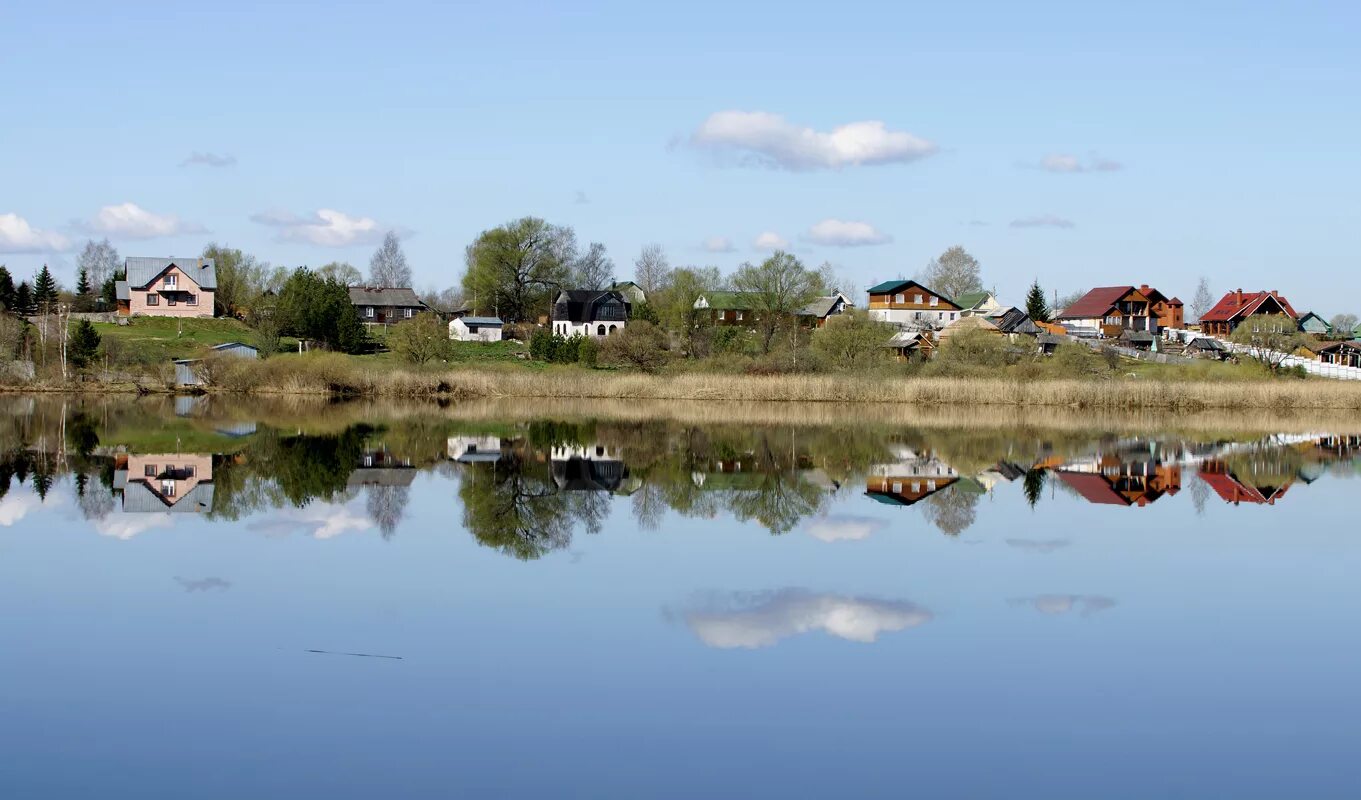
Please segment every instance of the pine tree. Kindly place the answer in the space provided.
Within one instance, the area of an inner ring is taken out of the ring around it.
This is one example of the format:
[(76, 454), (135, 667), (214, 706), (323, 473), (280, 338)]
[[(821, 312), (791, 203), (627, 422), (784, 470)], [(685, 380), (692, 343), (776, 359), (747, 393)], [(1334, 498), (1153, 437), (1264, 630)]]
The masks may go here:
[(70, 336), (68, 343), (68, 355), (71, 362), (77, 369), (85, 369), (96, 357), (102, 339), (92, 324), (86, 319), (81, 319), (76, 325)]
[(5, 310), (16, 311), (15, 304), (15, 287), (13, 281), (12, 275), (4, 265), (0, 265), (0, 303)]
[(86, 312), (93, 310), (95, 301), (88, 271), (83, 267), (78, 270), (78, 274), (73, 307), (75, 311)]
[(25, 317), (34, 314), (34, 298), (33, 293), (27, 281), (20, 283), (15, 293), (13, 304), (13, 309), (15, 313)]
[(58, 292), (55, 280), (45, 263), (36, 278), (33, 289), (33, 300), (40, 313), (49, 313), (54, 310), (58, 299)]
[(1031, 319), (1038, 322), (1048, 322), (1051, 314), (1044, 292), (1039, 283), (1037, 278), (1029, 288), (1026, 299), (1026, 312)]

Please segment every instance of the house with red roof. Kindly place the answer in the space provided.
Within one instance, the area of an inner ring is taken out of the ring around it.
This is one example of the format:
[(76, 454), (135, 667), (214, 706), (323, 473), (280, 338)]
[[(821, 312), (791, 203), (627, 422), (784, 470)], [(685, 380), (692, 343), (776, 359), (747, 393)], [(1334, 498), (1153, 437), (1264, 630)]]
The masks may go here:
[(1056, 316), (1056, 320), (1075, 335), (1102, 338), (1117, 338), (1127, 331), (1138, 331), (1156, 334), (1159, 329), (1159, 317), (1155, 312), (1153, 295), (1165, 305), (1171, 301), (1145, 285), (1141, 287), (1127, 286), (1098, 287), (1090, 291)]
[(1222, 500), (1230, 504), (1237, 505), (1244, 504), (1273, 505), (1284, 496), (1294, 479), (1276, 477), (1275, 481), (1259, 479), (1249, 483), (1240, 479), (1223, 461), (1211, 460), (1202, 464), (1198, 474)]
[(1181, 329), (1184, 325), (1184, 304), (1180, 299), (1174, 296), (1169, 299), (1155, 288), (1144, 284), (1139, 287), (1141, 292), (1148, 298), (1151, 304), (1150, 311), (1152, 316), (1158, 320), (1157, 325), (1158, 329), (1172, 328)]
[(1201, 317), (1200, 324), (1202, 332), (1213, 336), (1228, 336), (1243, 322), (1252, 316), (1263, 315), (1279, 315), (1284, 314), (1297, 321), (1299, 316), (1287, 299), (1276, 290), (1244, 293), (1241, 288), (1226, 294), (1220, 301)]

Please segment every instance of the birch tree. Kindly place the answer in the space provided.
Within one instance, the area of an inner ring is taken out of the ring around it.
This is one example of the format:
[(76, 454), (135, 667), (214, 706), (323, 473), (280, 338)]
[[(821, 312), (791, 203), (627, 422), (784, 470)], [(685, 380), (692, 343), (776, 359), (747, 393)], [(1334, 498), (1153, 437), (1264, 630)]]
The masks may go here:
[(370, 283), (377, 287), (394, 288), (392, 287), (409, 288), (412, 283), (412, 274), (399, 240), (395, 232), (389, 231), (381, 244), (370, 260)]

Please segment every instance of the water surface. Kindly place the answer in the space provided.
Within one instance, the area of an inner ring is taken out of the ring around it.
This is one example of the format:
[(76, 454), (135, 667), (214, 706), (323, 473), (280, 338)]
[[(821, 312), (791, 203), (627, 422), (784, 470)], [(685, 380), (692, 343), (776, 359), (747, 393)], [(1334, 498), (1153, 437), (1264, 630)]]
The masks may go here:
[(1001, 424), (986, 411), (923, 423), (910, 411), (820, 410), (811, 420), (774, 409), (662, 414), (421, 406), (237, 403), (202, 398), (62, 401), (0, 397), (0, 734), (0, 797), (1019, 797), (1357, 797), (1359, 533), (1354, 522), (1361, 429), (1347, 423), (1232, 421), (1200, 430), (1074, 416), (1040, 425)]

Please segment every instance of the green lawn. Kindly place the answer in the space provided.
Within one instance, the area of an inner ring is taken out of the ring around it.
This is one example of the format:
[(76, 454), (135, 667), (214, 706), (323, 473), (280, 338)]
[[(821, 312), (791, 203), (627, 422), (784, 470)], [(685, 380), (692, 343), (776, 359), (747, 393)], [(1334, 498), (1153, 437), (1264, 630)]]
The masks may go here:
[[(139, 360), (149, 363), (198, 356), (208, 347), (229, 342), (241, 342), (254, 346), (258, 344), (254, 332), (244, 323), (235, 319), (179, 319), (163, 317), (137, 317), (130, 319), (127, 325), (100, 323), (93, 324), (105, 343), (115, 342), (129, 352), (140, 356)], [(280, 344), (284, 349), (296, 348), (296, 340), (286, 339)]]

